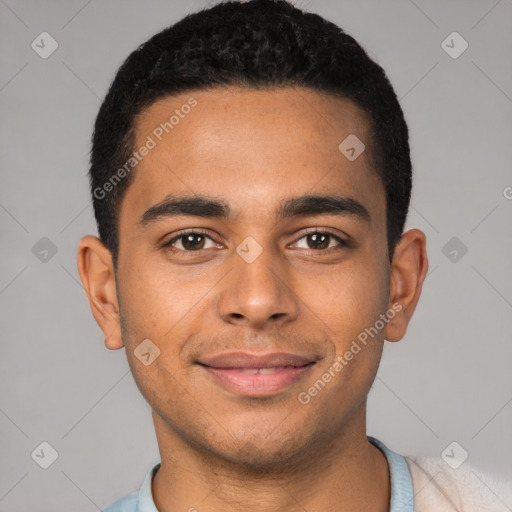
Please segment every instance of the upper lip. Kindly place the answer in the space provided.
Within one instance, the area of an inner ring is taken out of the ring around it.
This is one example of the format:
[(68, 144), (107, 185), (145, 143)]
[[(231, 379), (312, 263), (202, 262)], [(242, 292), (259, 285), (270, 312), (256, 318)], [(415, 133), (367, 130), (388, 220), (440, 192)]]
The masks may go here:
[(271, 353), (263, 355), (258, 355), (245, 352), (231, 352), (208, 357), (201, 358), (198, 362), (203, 365), (216, 368), (268, 368), (292, 366), (297, 367), (303, 366), (315, 362), (315, 358), (296, 354), (279, 352)]

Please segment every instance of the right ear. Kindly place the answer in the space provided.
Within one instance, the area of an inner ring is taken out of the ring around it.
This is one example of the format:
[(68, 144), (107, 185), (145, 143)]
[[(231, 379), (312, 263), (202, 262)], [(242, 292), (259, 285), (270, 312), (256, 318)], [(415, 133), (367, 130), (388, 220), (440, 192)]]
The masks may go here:
[(105, 345), (112, 350), (123, 348), (124, 344), (122, 340), (119, 307), (116, 291), (116, 284), (112, 256), (111, 252), (107, 249), (100, 239), (94, 236), (88, 235), (81, 239), (79, 243), (77, 260), (78, 270), (82, 283), (87, 295), (94, 318), (105, 335)]

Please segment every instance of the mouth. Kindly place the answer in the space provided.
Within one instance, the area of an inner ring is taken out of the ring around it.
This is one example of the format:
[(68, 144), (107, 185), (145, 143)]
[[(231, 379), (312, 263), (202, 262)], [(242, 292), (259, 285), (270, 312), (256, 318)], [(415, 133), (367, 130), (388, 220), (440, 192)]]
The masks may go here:
[(218, 384), (225, 389), (238, 395), (259, 397), (271, 396), (284, 390), (293, 384), (304, 378), (316, 363), (316, 358), (286, 353), (275, 353), (259, 356), (254, 354), (238, 352), (240, 353), (221, 354), (210, 358), (204, 358), (196, 363)]

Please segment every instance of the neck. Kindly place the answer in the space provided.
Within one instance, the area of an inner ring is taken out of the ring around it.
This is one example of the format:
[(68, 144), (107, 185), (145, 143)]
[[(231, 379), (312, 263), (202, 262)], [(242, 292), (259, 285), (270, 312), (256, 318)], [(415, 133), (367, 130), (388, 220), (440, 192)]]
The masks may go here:
[(383, 453), (368, 441), (366, 436), (365, 413), (364, 408), (351, 426), (345, 426), (336, 439), (310, 447), (292, 461), (282, 462), (264, 468), (232, 463), (206, 451), (189, 445), (157, 415), (153, 413), (161, 457), (161, 465), (153, 479), (152, 490), (154, 501), (159, 512), (192, 511), (225, 512), (246, 511), (291, 512), (309, 510), (321, 512), (333, 511), (354, 512), (362, 510), (369, 512), (389, 512), (390, 478), (388, 465)]

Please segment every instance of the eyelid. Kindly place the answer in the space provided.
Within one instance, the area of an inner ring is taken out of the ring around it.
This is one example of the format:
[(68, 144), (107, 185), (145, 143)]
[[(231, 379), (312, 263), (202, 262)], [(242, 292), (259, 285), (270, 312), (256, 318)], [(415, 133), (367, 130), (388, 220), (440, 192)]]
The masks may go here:
[(312, 233), (322, 233), (329, 234), (336, 237), (340, 238), (343, 236), (349, 238), (348, 235), (342, 234), (341, 235), (339, 231), (329, 228), (314, 226), (315, 227), (304, 228), (302, 237), (303, 236)]
[[(293, 243), (295, 244), (303, 238), (308, 235), (313, 233), (326, 234), (336, 239), (342, 247), (350, 247), (351, 244), (347, 235), (345, 239), (342, 235), (341, 235), (334, 232), (328, 228), (316, 227), (307, 228), (303, 231), (301, 236)], [(320, 253), (324, 251), (329, 251), (336, 248), (334, 247), (331, 248), (318, 250), (312, 249), (308, 249), (312, 251)]]
[[(200, 234), (208, 238), (217, 244), (220, 243), (211, 236), (210, 232), (201, 228), (188, 228), (180, 231), (167, 241), (163, 244), (163, 248), (169, 246), (181, 238), (189, 234)], [(200, 252), (198, 251), (185, 251), (188, 252)]]

